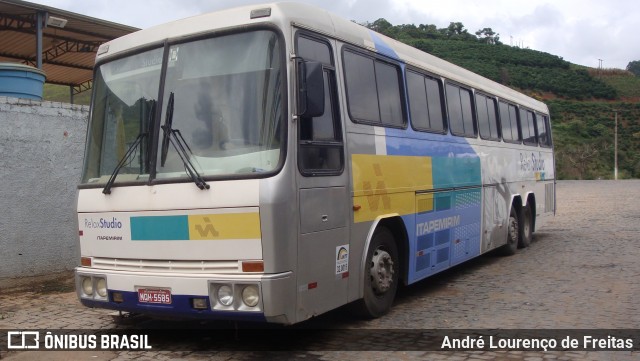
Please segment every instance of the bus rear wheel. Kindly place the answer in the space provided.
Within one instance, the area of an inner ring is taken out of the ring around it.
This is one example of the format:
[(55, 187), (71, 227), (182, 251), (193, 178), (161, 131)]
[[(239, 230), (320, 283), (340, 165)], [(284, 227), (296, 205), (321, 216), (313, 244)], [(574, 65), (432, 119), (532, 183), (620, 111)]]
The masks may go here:
[(532, 214), (530, 205), (528, 205), (522, 208), (522, 216), (520, 220), (520, 227), (521, 225), (518, 244), (518, 248), (525, 248), (529, 246), (533, 237)]
[(374, 318), (379, 317), (387, 313), (390, 309), (394, 300), (398, 285), (400, 267), (397, 246), (394, 238), (391, 232), (386, 228), (379, 228), (374, 234), (369, 247), (366, 259), (367, 263), (364, 268), (364, 296), (360, 303), (359, 307), (362, 315), (368, 318)]
[(512, 206), (510, 213), (507, 226), (507, 243), (500, 248), (500, 254), (505, 256), (509, 256), (515, 254), (517, 250), (519, 241), (519, 236), (520, 228), (518, 220), (517, 214), (514, 208)]

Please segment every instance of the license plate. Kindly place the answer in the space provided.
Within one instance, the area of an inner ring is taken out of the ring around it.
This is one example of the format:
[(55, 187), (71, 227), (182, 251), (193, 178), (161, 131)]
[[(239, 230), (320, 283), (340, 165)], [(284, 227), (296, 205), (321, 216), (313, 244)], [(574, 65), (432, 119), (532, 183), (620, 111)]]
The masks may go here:
[(155, 289), (140, 288), (138, 291), (138, 298), (139, 302), (143, 303), (162, 304), (171, 304), (172, 302), (171, 291), (166, 289)]

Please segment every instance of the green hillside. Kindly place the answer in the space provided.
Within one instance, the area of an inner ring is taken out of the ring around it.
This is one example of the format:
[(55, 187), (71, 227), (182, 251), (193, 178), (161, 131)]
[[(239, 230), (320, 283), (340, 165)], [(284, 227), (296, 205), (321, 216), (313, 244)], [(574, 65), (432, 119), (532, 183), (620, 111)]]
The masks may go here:
[(625, 101), (608, 102), (604, 101), (579, 101), (555, 99), (547, 101), (552, 116), (558, 175), (559, 179), (606, 179), (613, 178), (614, 160), (614, 135), (615, 113), (617, 110), (618, 124), (618, 156), (619, 178), (640, 178), (640, 120), (640, 103)]
[(625, 99), (629, 101), (638, 101), (640, 98), (640, 78), (634, 75), (633, 73), (619, 69), (594, 69), (592, 68), (588, 70), (592, 77), (597, 78), (615, 89), (621, 99)]
[(592, 98), (615, 99), (617, 95), (616, 89), (601, 80), (591, 76), (587, 70), (575, 67), (558, 57), (549, 54), (528, 49), (522, 49), (500, 44), (489, 44), (471, 41), (449, 40), (445, 39), (407, 41), (408, 44), (436, 56), (447, 60), (505, 85), (526, 90), (552, 93), (558, 96), (582, 100)]

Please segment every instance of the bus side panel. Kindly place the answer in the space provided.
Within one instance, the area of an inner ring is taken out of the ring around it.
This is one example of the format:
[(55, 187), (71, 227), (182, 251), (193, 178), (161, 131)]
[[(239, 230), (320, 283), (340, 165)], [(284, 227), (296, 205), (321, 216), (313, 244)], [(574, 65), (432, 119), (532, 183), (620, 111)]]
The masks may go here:
[(482, 203), (480, 160), (472, 146), (463, 138), (417, 132), (411, 130), (385, 129), (387, 133), (386, 142), (387, 154), (398, 156), (430, 157), (432, 166), (431, 170), (432, 186), (427, 189), (417, 189), (414, 197), (416, 203), (415, 228), (407, 230), (410, 238), (408, 277), (408, 283), (412, 283), (474, 257), (480, 254)]
[[(350, 146), (352, 169), (354, 204), (363, 207), (354, 214), (353, 243), (367, 237), (371, 232), (371, 222), (378, 217), (393, 214), (402, 216), (409, 238), (407, 283), (412, 283), (476, 256), (480, 254), (482, 198), (480, 184), (480, 162), (473, 149), (464, 139), (438, 135), (391, 129), (377, 128), (373, 134), (350, 133), (350, 142), (356, 146)], [(375, 138), (370, 144), (385, 144), (384, 149), (359, 147), (367, 139)], [(374, 154), (357, 154), (366, 149)]]

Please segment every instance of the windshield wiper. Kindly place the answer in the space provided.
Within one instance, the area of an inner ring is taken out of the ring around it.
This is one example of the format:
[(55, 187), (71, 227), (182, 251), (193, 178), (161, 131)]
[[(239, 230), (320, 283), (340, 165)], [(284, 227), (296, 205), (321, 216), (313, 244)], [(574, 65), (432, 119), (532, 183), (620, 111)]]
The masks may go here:
[(210, 186), (208, 185), (197, 171), (190, 159), (187, 149), (192, 155), (193, 153), (181, 133), (178, 129), (172, 129), (172, 125), (174, 105), (174, 93), (171, 91), (167, 106), (165, 121), (161, 127), (164, 133), (161, 149), (161, 167), (165, 164), (168, 152), (169, 143), (172, 144), (183, 163), (186, 172), (200, 190), (210, 189)]
[(121, 169), (123, 168), (127, 161), (135, 151), (138, 145), (141, 143), (142, 139), (149, 134), (145, 132), (139, 134), (135, 140), (127, 150), (127, 151), (114, 170), (104, 188), (102, 192), (104, 194), (111, 194), (111, 187), (112, 187), (116, 177)]

